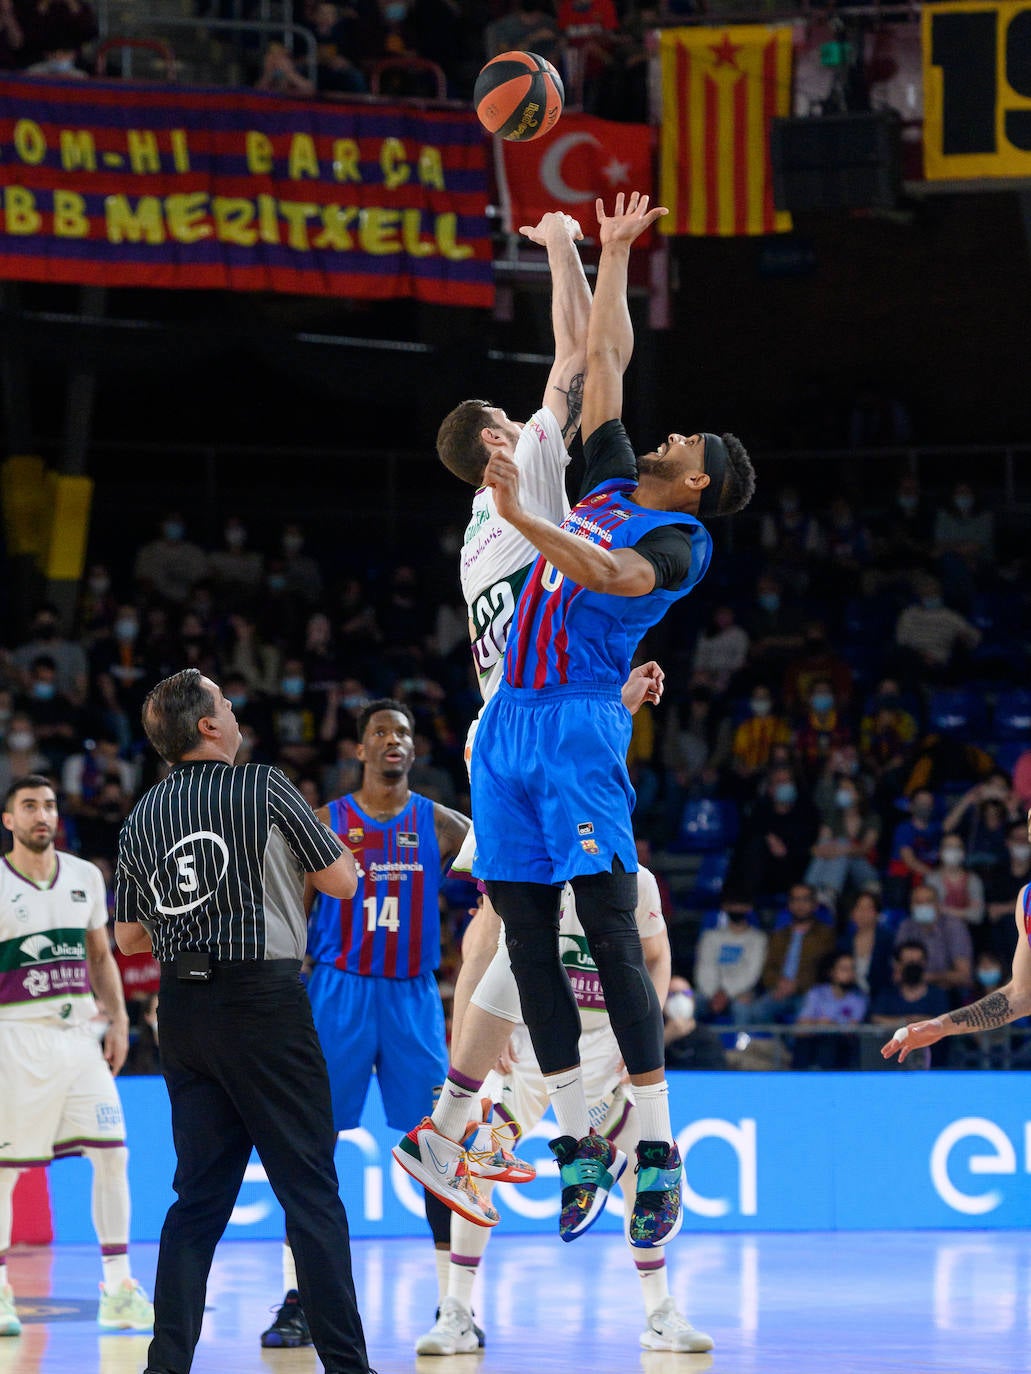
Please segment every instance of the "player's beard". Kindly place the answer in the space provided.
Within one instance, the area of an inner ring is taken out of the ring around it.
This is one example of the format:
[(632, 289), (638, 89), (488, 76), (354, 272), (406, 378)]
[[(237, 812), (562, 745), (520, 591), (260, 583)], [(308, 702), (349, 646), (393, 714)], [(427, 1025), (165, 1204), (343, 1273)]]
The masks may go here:
[(672, 460), (649, 455), (638, 458), (638, 470), (639, 476), (647, 476), (656, 480), (667, 482), (673, 480), (677, 473), (678, 465)]
[(16, 836), (21, 844), (33, 853), (40, 854), (44, 853), (53, 846), (56, 832), (48, 831), (45, 837), (39, 836), (31, 832), (24, 836)]

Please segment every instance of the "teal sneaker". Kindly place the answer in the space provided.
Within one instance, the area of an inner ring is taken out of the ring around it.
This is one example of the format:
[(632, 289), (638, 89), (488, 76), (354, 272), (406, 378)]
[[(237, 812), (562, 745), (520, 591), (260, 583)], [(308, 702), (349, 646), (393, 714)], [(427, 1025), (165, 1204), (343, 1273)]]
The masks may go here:
[(10, 1285), (5, 1284), (0, 1287), (0, 1336), (9, 1336), (14, 1337), (21, 1334), (22, 1326), (16, 1310), (14, 1294)]
[(558, 1137), (549, 1144), (559, 1163), (562, 1186), (559, 1232), (561, 1240), (568, 1242), (583, 1234), (600, 1216), (612, 1187), (626, 1169), (626, 1155), (592, 1128), (589, 1134), (578, 1141), (570, 1136)]
[(633, 1209), (626, 1228), (628, 1243), (635, 1248), (653, 1248), (667, 1245), (680, 1231), (682, 1223), (682, 1162), (676, 1145), (661, 1141), (641, 1141), (637, 1147), (636, 1194)]
[(105, 1284), (100, 1284), (100, 1297), (97, 1320), (99, 1325), (105, 1329), (134, 1330), (144, 1331), (153, 1329), (154, 1313), (153, 1306), (141, 1285), (131, 1278), (127, 1278), (113, 1290), (108, 1290)]

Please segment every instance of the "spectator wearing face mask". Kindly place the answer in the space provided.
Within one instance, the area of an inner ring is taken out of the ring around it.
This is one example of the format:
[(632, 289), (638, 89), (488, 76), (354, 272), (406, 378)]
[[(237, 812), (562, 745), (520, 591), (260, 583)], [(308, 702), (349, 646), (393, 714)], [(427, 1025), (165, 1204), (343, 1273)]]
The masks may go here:
[(847, 885), (857, 889), (879, 882), (876, 864), (879, 823), (877, 816), (870, 812), (854, 780), (846, 775), (838, 774), (834, 796), (836, 811), (833, 820), (822, 825), (811, 851), (812, 858), (806, 872), (806, 880), (832, 908)]
[(801, 649), (803, 642), (803, 619), (795, 605), (796, 597), (785, 598), (781, 582), (770, 573), (761, 575), (757, 581), (754, 603), (743, 622), (750, 639), (749, 661), (758, 675), (771, 682), (780, 681), (790, 658)]
[(33, 620), (31, 639), (11, 652), (10, 661), (16, 672), (17, 686), (29, 691), (33, 665), (42, 655), (51, 660), (54, 666), (54, 690), (78, 706), (85, 702), (88, 676), (88, 665), (86, 655), (80, 643), (61, 636), (56, 608), (47, 604), (40, 608)]
[[(949, 1010), (949, 1000), (943, 988), (932, 983), (928, 976), (928, 948), (921, 938), (908, 938), (897, 944), (894, 955), (893, 984), (873, 999), (870, 1011), (870, 1021), (876, 1025), (890, 1025), (894, 1027), (943, 1015)], [(931, 1055), (915, 1055), (906, 1061), (907, 1066), (914, 1068), (927, 1067), (930, 1063), (939, 1068), (945, 1061), (950, 1043), (947, 1039), (932, 1048)]]
[(208, 573), (216, 600), (225, 610), (246, 611), (254, 606), (260, 591), (265, 563), (260, 553), (247, 547), (248, 533), (243, 521), (237, 516), (230, 516), (226, 521), (223, 533), (224, 543), (222, 548), (211, 553), (208, 558)]
[(815, 619), (805, 626), (803, 651), (792, 659), (784, 675), (783, 688), (784, 704), (790, 712), (804, 707), (818, 684), (828, 684), (839, 706), (846, 707), (851, 699), (853, 680), (852, 670), (829, 643), (825, 622)]
[(289, 657), (283, 661), (278, 691), (272, 698), (270, 705), (273, 727), (274, 747), (276, 758), (295, 769), (308, 769), (317, 762), (320, 749), (319, 728), (324, 708), (324, 699), (320, 699), (309, 687), (305, 678), (303, 660), (298, 657)]
[(13, 779), (32, 774), (44, 774), (49, 766), (47, 756), (38, 748), (31, 717), (23, 711), (16, 710), (11, 714), (0, 755), (0, 795), (5, 795)]
[(817, 831), (817, 815), (807, 796), (800, 795), (796, 780), (790, 767), (775, 767), (769, 771), (765, 791), (742, 827), (731, 867), (739, 875), (744, 892), (752, 901), (784, 892), (802, 878)]
[(857, 986), (872, 1001), (891, 982), (894, 941), (890, 931), (882, 921), (878, 897), (870, 891), (859, 893), (854, 900), (845, 934), (837, 947), (853, 956)]
[(909, 804), (909, 818), (898, 823), (892, 837), (891, 855), (888, 867), (888, 876), (906, 885), (924, 880), (937, 866), (942, 830), (941, 823), (935, 819), (935, 794), (928, 789), (920, 789), (913, 794)]
[(321, 602), (323, 586), (322, 574), (315, 559), (305, 552), (306, 538), (302, 526), (294, 521), (284, 526), (280, 542), (286, 590), (292, 595), (299, 598), (309, 605)]
[(939, 898), (935, 888), (924, 882), (914, 888), (908, 917), (903, 921), (896, 935), (896, 951), (908, 941), (917, 940), (925, 946), (927, 953), (927, 980), (934, 986), (945, 990), (949, 997), (956, 996), (958, 1006), (963, 990), (969, 988), (972, 976), (972, 940), (968, 924), (958, 917), (944, 914), (939, 907)]
[(143, 596), (148, 599), (180, 607), (186, 602), (194, 586), (206, 577), (208, 570), (208, 558), (199, 546), (187, 540), (185, 523), (179, 512), (169, 512), (161, 522), (159, 537), (142, 546), (138, 551), (134, 567), (134, 578)]
[(1012, 823), (1007, 832), (1007, 852), (1005, 862), (992, 870), (985, 879), (985, 904), (986, 920), (979, 933), (981, 948), (992, 951), (1008, 974), (1016, 947), (1017, 933), (1013, 917), (1014, 897), (1031, 879), (1031, 842), (1026, 821)]
[(809, 586), (812, 560), (821, 556), (825, 547), (823, 533), (817, 520), (803, 511), (797, 489), (793, 487), (785, 487), (779, 494), (775, 510), (763, 514), (760, 530), (760, 544), (773, 570), (797, 594), (804, 593)]
[(852, 733), (836, 696), (833, 685), (829, 679), (816, 679), (812, 685), (806, 706), (794, 734), (794, 748), (802, 766), (811, 781), (815, 779), (831, 753), (852, 744)]
[(967, 855), (967, 864), (985, 877), (995, 867), (1006, 862), (1007, 856), (1006, 846), (1009, 827), (1018, 820), (1020, 813), (1006, 773), (996, 772), (983, 782), (976, 784), (960, 797), (944, 818), (943, 827), (946, 835), (955, 833), (962, 839)]
[(899, 482), (892, 505), (884, 516), (874, 524), (874, 565), (864, 573), (863, 586), (864, 595), (873, 595), (884, 587), (897, 584), (908, 574), (918, 571), (931, 572), (933, 537), (934, 513), (930, 505), (923, 497), (918, 479), (908, 473)]
[(894, 783), (897, 791), (902, 778), (903, 770), (917, 738), (918, 730), (916, 719), (904, 704), (898, 682), (891, 678), (885, 678), (878, 685), (861, 718), (859, 734), (859, 752), (864, 765), (878, 782), (888, 786)]
[[(850, 952), (833, 951), (822, 958), (818, 980), (805, 994), (795, 1022), (796, 1026), (854, 1026), (863, 1022), (867, 1009), (867, 998), (857, 985), (854, 960)], [(807, 1034), (796, 1036), (792, 1054), (792, 1068), (798, 1070), (818, 1069), (839, 1070), (854, 1068), (858, 1062), (858, 1039), (841, 1034)]]
[(66, 695), (58, 690), (56, 663), (48, 655), (40, 655), (33, 661), (25, 691), (18, 701), (31, 720), (37, 744), (48, 759), (48, 772), (59, 770), (82, 734), (82, 712)]
[(117, 610), (110, 571), (106, 564), (97, 562), (91, 565), (87, 572), (82, 588), (77, 620), (80, 642), (76, 647), (83, 653), (82, 644), (89, 645), (100, 635), (109, 632)]
[(715, 926), (702, 932), (696, 948), (694, 971), (695, 1004), (699, 1019), (745, 1019), (744, 1009), (753, 1001), (764, 967), (768, 938), (755, 919), (752, 904), (745, 895), (728, 888), (723, 893), (721, 911)]
[(748, 715), (735, 728), (731, 750), (733, 775), (750, 784), (768, 767), (774, 745), (791, 743), (791, 731), (785, 718), (774, 711), (774, 701), (770, 687), (761, 681), (752, 686), (748, 707)]
[(902, 611), (896, 624), (895, 642), (901, 652), (900, 659), (908, 674), (917, 680), (930, 679), (937, 682), (951, 681), (962, 664), (962, 651), (976, 648), (981, 639), (980, 631), (960, 613), (945, 605), (940, 582), (932, 578), (921, 578), (917, 585), (919, 601)]
[(957, 836), (945, 834), (942, 841), (939, 866), (927, 876), (926, 883), (936, 894), (942, 915), (947, 918), (956, 918), (971, 926), (980, 924), (985, 914), (984, 890), (981, 878), (965, 866), (965, 852), (962, 842)]
[(961, 481), (954, 486), (950, 503), (938, 509), (935, 514), (934, 537), (935, 552), (939, 558), (943, 582), (951, 600), (965, 609), (969, 609), (980, 578), (987, 570), (994, 568), (996, 559), (994, 515), (990, 510), (979, 507), (975, 491), (969, 483)]

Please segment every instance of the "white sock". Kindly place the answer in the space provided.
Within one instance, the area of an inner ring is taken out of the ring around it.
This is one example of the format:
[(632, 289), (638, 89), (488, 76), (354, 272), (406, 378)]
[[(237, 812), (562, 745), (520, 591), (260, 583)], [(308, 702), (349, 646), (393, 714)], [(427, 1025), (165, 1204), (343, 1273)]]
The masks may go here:
[(127, 1279), (131, 1278), (129, 1259), (127, 1249), (119, 1253), (109, 1254), (102, 1254), (103, 1281), (108, 1292), (113, 1292)]
[(438, 1247), (434, 1250), (438, 1285), (438, 1302), (442, 1301), (449, 1293), (450, 1269), (450, 1251), (449, 1247), (442, 1248)]
[(643, 1260), (634, 1258), (640, 1282), (646, 1315), (650, 1316), (669, 1296), (668, 1276), (664, 1259)]
[[(472, 1310), (472, 1294), (480, 1260), (486, 1248), (491, 1229), (475, 1225), (454, 1213), (452, 1217), (450, 1264), (448, 1294), (470, 1311)], [(478, 1185), (482, 1194), (489, 1200), (496, 1184), (488, 1180), (481, 1180)]]
[(644, 1086), (633, 1084), (633, 1092), (638, 1114), (640, 1137), (642, 1141), (657, 1141), (672, 1142), (672, 1135), (667, 1082), (663, 1080), (655, 1084)]
[(283, 1290), (284, 1294), (292, 1290), (297, 1290), (298, 1286), (295, 1262), (291, 1246), (288, 1242), (284, 1242), (282, 1253)]
[(436, 1129), (443, 1135), (454, 1141), (460, 1141), (465, 1136), (465, 1128), (469, 1121), (480, 1119), (481, 1111), (478, 1099), (480, 1084), (450, 1068), (431, 1118)]
[(584, 1093), (582, 1071), (579, 1065), (572, 1069), (545, 1077), (545, 1083), (550, 1101), (558, 1124), (560, 1135), (567, 1135), (579, 1140), (589, 1135), (590, 1126), (586, 1098)]

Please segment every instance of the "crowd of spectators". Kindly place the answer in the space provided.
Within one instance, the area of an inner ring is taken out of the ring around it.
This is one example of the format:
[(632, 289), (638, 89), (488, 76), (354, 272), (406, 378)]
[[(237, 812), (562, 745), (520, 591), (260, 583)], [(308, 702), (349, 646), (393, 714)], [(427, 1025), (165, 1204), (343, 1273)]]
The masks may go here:
[[(678, 974), (694, 980), (699, 1025), (745, 1029), (777, 1022), (814, 1025), (913, 1015), (960, 1002), (1008, 974), (1015, 944), (1013, 898), (1031, 873), (1026, 814), (1031, 798), (1028, 608), (1021, 558), (998, 546), (991, 513), (970, 504), (965, 482), (926, 503), (913, 477), (905, 476), (883, 510), (866, 515), (841, 497), (811, 512), (794, 489), (779, 490), (733, 551), (718, 548), (711, 575), (642, 648), (667, 669), (665, 701), (636, 715), (630, 753), (640, 842), (673, 894), (666, 899)], [(74, 625), (43, 603), (0, 655), (0, 791), (17, 775), (43, 771), (58, 784), (62, 817), (60, 843), (111, 872), (121, 820), (162, 768), (142, 737), (139, 708), (151, 684), (190, 664), (222, 683), (242, 726), (244, 758), (280, 765), (316, 807), (358, 785), (355, 722), (366, 700), (387, 694), (407, 702), (417, 719), (412, 787), (461, 810), (469, 807), (463, 752), (466, 727), (479, 705), (454, 567), (462, 531), (446, 527), (409, 561), (341, 568), (292, 520), (254, 540), (242, 515), (228, 513), (213, 546), (201, 546), (181, 513), (171, 510), (127, 561), (97, 557), (85, 575)], [(445, 983), (450, 983), (470, 897), (467, 883), (447, 889)], [(845, 1037), (797, 1036), (798, 1064), (835, 1067), (849, 1048)], [(137, 971), (131, 992), (141, 1027), (156, 988)]]

